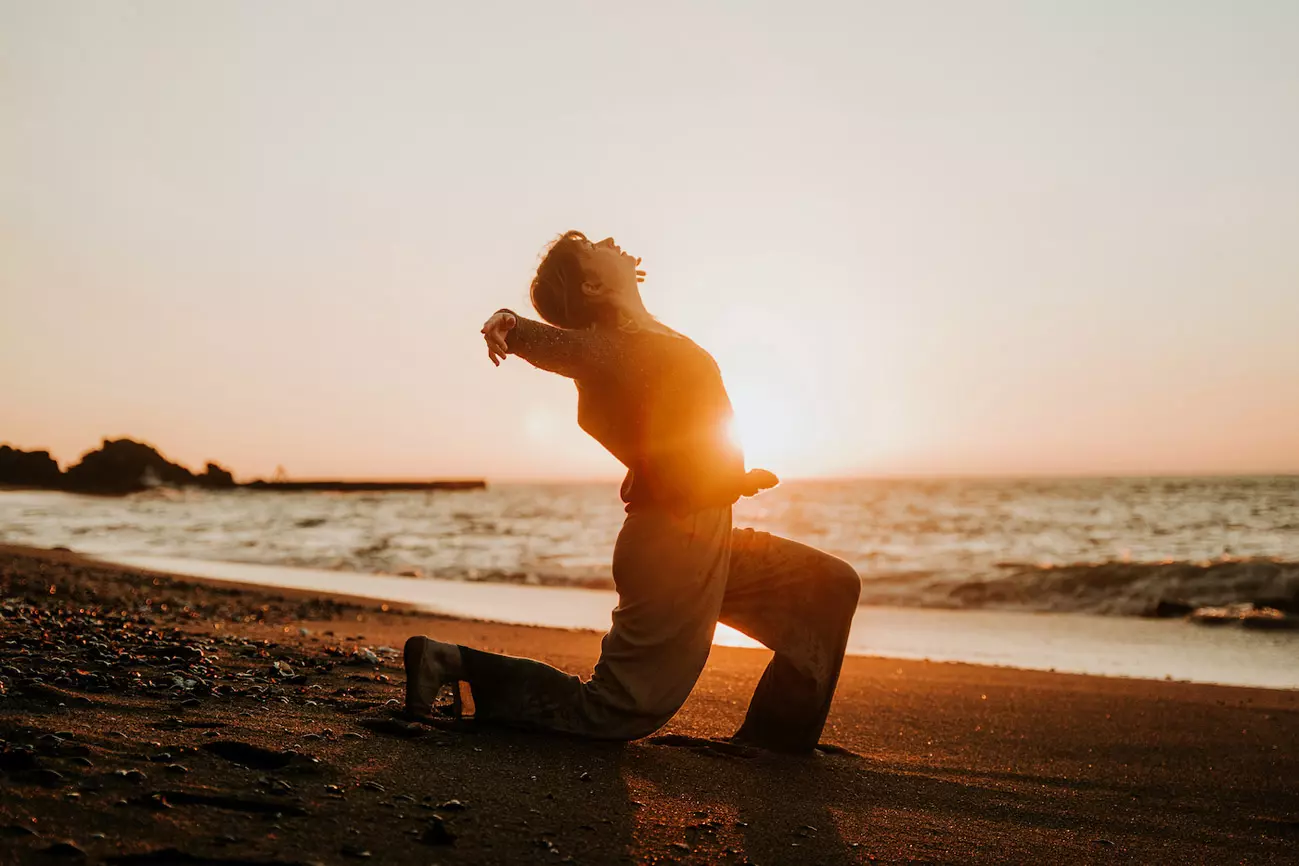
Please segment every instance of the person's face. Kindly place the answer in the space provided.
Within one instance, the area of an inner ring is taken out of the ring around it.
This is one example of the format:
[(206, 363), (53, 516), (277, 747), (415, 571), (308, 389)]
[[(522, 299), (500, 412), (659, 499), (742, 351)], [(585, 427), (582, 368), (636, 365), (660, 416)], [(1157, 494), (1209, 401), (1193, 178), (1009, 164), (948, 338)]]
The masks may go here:
[(586, 276), (584, 288), (589, 295), (610, 298), (637, 292), (639, 258), (623, 251), (611, 237), (597, 242), (587, 241), (582, 253), (583, 270)]

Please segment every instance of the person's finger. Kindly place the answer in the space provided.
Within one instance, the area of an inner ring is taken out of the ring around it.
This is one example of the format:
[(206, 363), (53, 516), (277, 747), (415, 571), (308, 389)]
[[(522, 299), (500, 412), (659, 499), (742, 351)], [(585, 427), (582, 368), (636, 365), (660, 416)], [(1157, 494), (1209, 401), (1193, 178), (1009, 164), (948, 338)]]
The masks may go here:
[(503, 337), (497, 336), (494, 342), (494, 345), (498, 353), (503, 357), (509, 354), (508, 345)]
[(495, 366), (499, 366), (499, 363), (493, 350), (489, 345), (487, 352), (488, 351), (489, 358)]

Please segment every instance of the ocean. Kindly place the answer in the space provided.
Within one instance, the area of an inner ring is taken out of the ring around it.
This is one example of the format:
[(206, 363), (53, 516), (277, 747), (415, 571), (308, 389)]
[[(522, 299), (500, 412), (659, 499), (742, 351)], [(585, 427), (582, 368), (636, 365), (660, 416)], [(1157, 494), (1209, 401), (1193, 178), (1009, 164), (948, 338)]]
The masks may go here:
[[(737, 504), (735, 521), (817, 546), (850, 561), (863, 578), (862, 609), (851, 646), (853, 652), (1140, 676), (1299, 688), (1299, 633), (1200, 627), (1183, 622), (1137, 619), (1159, 607), (1246, 604), (1294, 609), (1299, 603), (1299, 476), (1268, 477), (884, 480), (794, 481)], [(0, 543), (64, 548), (111, 560), (199, 575), (336, 591), (417, 603), (465, 616), (571, 627), (605, 628), (613, 601), (609, 561), (623, 513), (615, 484), (491, 484), (486, 490), (361, 494), (233, 492), (160, 489), (119, 499), (36, 491), (0, 491)], [(745, 643), (739, 635), (719, 635), (721, 642)]]
[[(863, 578), (863, 605), (1141, 614), (1162, 599), (1201, 605), (1276, 599), (1299, 601), (1299, 476), (1272, 477), (971, 480), (876, 480), (791, 482), (736, 505), (734, 521), (820, 547), (850, 562)], [(363, 494), (224, 492), (161, 490), (118, 499), (39, 492), (0, 493), (0, 541), (70, 549), (102, 556), (157, 556), (464, 580), (607, 588), (612, 586), (609, 561), (623, 513), (614, 484), (495, 484), (477, 491)]]

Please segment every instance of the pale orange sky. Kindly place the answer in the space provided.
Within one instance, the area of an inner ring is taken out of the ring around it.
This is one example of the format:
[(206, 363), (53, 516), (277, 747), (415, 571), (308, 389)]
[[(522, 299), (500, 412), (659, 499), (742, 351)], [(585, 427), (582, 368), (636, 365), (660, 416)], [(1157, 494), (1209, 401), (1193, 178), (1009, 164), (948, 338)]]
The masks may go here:
[(0, 3), (0, 442), (51, 449), (66, 465), (106, 434), (143, 437), (190, 466), (212, 458), (251, 478), (283, 465), (295, 476), (615, 477), (618, 466), (575, 427), (573, 386), (511, 359), (498, 371), (487, 360), (477, 328), (500, 305), (526, 311), (526, 287), (544, 242), (566, 228), (611, 235), (644, 259), (648, 307), (716, 355), (734, 399), (751, 461), (785, 475), (1299, 471), (1299, 4), (1248, 2), (1043, 3), (679, 3), (632, 8), (609, 3)]

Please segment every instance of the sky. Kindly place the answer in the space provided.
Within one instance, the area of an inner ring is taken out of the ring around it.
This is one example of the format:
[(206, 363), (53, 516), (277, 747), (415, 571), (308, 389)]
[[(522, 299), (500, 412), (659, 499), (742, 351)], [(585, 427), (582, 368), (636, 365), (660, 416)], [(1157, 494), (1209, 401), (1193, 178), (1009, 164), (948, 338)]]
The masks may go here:
[(725, 2), (658, 3), (0, 2), (0, 442), (51, 450), (66, 466), (105, 436), (141, 437), (194, 468), (214, 459), (248, 479), (283, 468), (294, 477), (616, 478), (619, 465), (575, 427), (573, 384), (509, 358), (498, 370), (489, 363), (478, 328), (497, 307), (527, 311), (527, 287), (546, 242), (568, 228), (609, 236), (643, 259), (649, 310), (711, 351), (725, 375), (750, 463), (789, 476), (1299, 472), (1299, 4), (1288, 2)]

